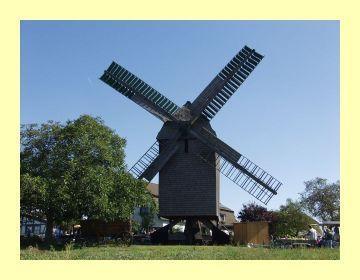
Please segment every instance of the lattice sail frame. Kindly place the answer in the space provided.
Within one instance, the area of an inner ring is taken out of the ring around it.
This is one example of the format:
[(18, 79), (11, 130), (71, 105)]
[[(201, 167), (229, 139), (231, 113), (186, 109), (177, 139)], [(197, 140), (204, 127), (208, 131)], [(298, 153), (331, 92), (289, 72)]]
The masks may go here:
[(194, 101), (193, 106), (194, 115), (197, 116), (200, 114), (211, 120), (237, 90), (247, 78), (264, 57), (251, 48), (244, 46), (220, 72)]
[(114, 62), (113, 61), (100, 78), (104, 82), (145, 109), (163, 121), (174, 119), (173, 115), (179, 108), (176, 104), (167, 98), (149, 85), (121, 66)]
[[(256, 178), (257, 180), (248, 176), (244, 172), (228, 161), (219, 155), (215, 153), (216, 161), (215, 159), (216, 165), (215, 167), (210, 159), (213, 155), (213, 152), (205, 156), (198, 154), (200, 158), (215, 168), (233, 182), (241, 188), (260, 201), (266, 205), (270, 201), (273, 196), (277, 194), (278, 189), (281, 187), (282, 183), (261, 168), (244, 156), (242, 154), (239, 160), (237, 164), (244, 168)], [(260, 182), (263, 182), (270, 187), (266, 189)]]
[(140, 177), (144, 172), (159, 155), (159, 144), (157, 140), (130, 169), (129, 172), (133, 177), (139, 179)]

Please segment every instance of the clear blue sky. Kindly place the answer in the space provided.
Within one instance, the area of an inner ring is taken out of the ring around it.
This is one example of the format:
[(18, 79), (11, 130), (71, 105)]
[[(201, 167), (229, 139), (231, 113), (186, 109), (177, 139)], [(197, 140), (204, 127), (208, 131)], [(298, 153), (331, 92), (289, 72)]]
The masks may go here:
[[(304, 187), (303, 181), (322, 176), (334, 182), (339, 179), (339, 21), (169, 21), (22, 21), (21, 26), (21, 123), (40, 123), (49, 120), (64, 121), (77, 118), (82, 114), (99, 116), (120, 135), (127, 139), (126, 160), (129, 167), (141, 156), (154, 141), (162, 123), (147, 112), (103, 83), (98, 78), (113, 59), (151, 85), (178, 105), (182, 105), (188, 100), (192, 101), (232, 57), (246, 44), (266, 56), (246, 81), (212, 121), (212, 125), (221, 139), (246, 156), (284, 183), (277, 196), (268, 204), (268, 208), (275, 209), (289, 198), (296, 199)], [(221, 202), (236, 211), (253, 198), (223, 176), (221, 182)]]

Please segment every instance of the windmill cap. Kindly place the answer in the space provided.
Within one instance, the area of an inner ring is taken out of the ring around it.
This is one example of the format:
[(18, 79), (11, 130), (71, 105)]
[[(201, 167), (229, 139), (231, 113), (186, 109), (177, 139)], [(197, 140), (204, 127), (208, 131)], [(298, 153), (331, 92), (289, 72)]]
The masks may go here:
[(189, 101), (187, 101), (183, 106), (187, 108), (190, 108), (192, 103)]

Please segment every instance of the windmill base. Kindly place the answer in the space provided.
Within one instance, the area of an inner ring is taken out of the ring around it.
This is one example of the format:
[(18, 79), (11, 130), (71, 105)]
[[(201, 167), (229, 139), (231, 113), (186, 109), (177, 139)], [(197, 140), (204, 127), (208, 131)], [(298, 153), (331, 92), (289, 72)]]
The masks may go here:
[[(210, 219), (193, 217), (186, 217), (186, 218), (170, 220), (169, 224), (157, 230), (151, 234), (151, 240), (153, 244), (185, 244), (189, 245), (202, 244), (217, 244), (222, 245), (230, 243), (230, 236), (224, 232), (219, 229)], [(185, 229), (184, 233), (177, 236), (179, 238), (173, 238), (172, 232), (172, 228), (181, 220), (185, 220)], [(211, 236), (206, 236), (202, 231), (201, 223), (212, 232)]]

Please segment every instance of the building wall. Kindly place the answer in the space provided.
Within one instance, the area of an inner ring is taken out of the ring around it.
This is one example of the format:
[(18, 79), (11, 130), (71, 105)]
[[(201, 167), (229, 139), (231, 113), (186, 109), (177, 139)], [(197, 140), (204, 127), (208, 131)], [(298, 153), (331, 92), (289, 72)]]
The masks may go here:
[(232, 229), (234, 223), (238, 222), (235, 216), (233, 211), (225, 210), (220, 207), (220, 220), (219, 220), (221, 224), (225, 225), (227, 228)]
[[(215, 153), (200, 141), (191, 135), (184, 132), (180, 139), (177, 141), (179, 148), (175, 154), (159, 172), (159, 206), (160, 216), (168, 218), (179, 218), (191, 216), (199, 216), (210, 217), (216, 219), (219, 215), (219, 172), (214, 168), (215, 164)], [(160, 145), (160, 153), (174, 137), (174, 132), (179, 129), (179, 124), (175, 122), (166, 122), (158, 134), (157, 138)], [(196, 125), (200, 127), (205, 127), (214, 134), (215, 134), (210, 125), (208, 120), (204, 118), (198, 118)], [(210, 159), (210, 164), (201, 159), (199, 155)]]

